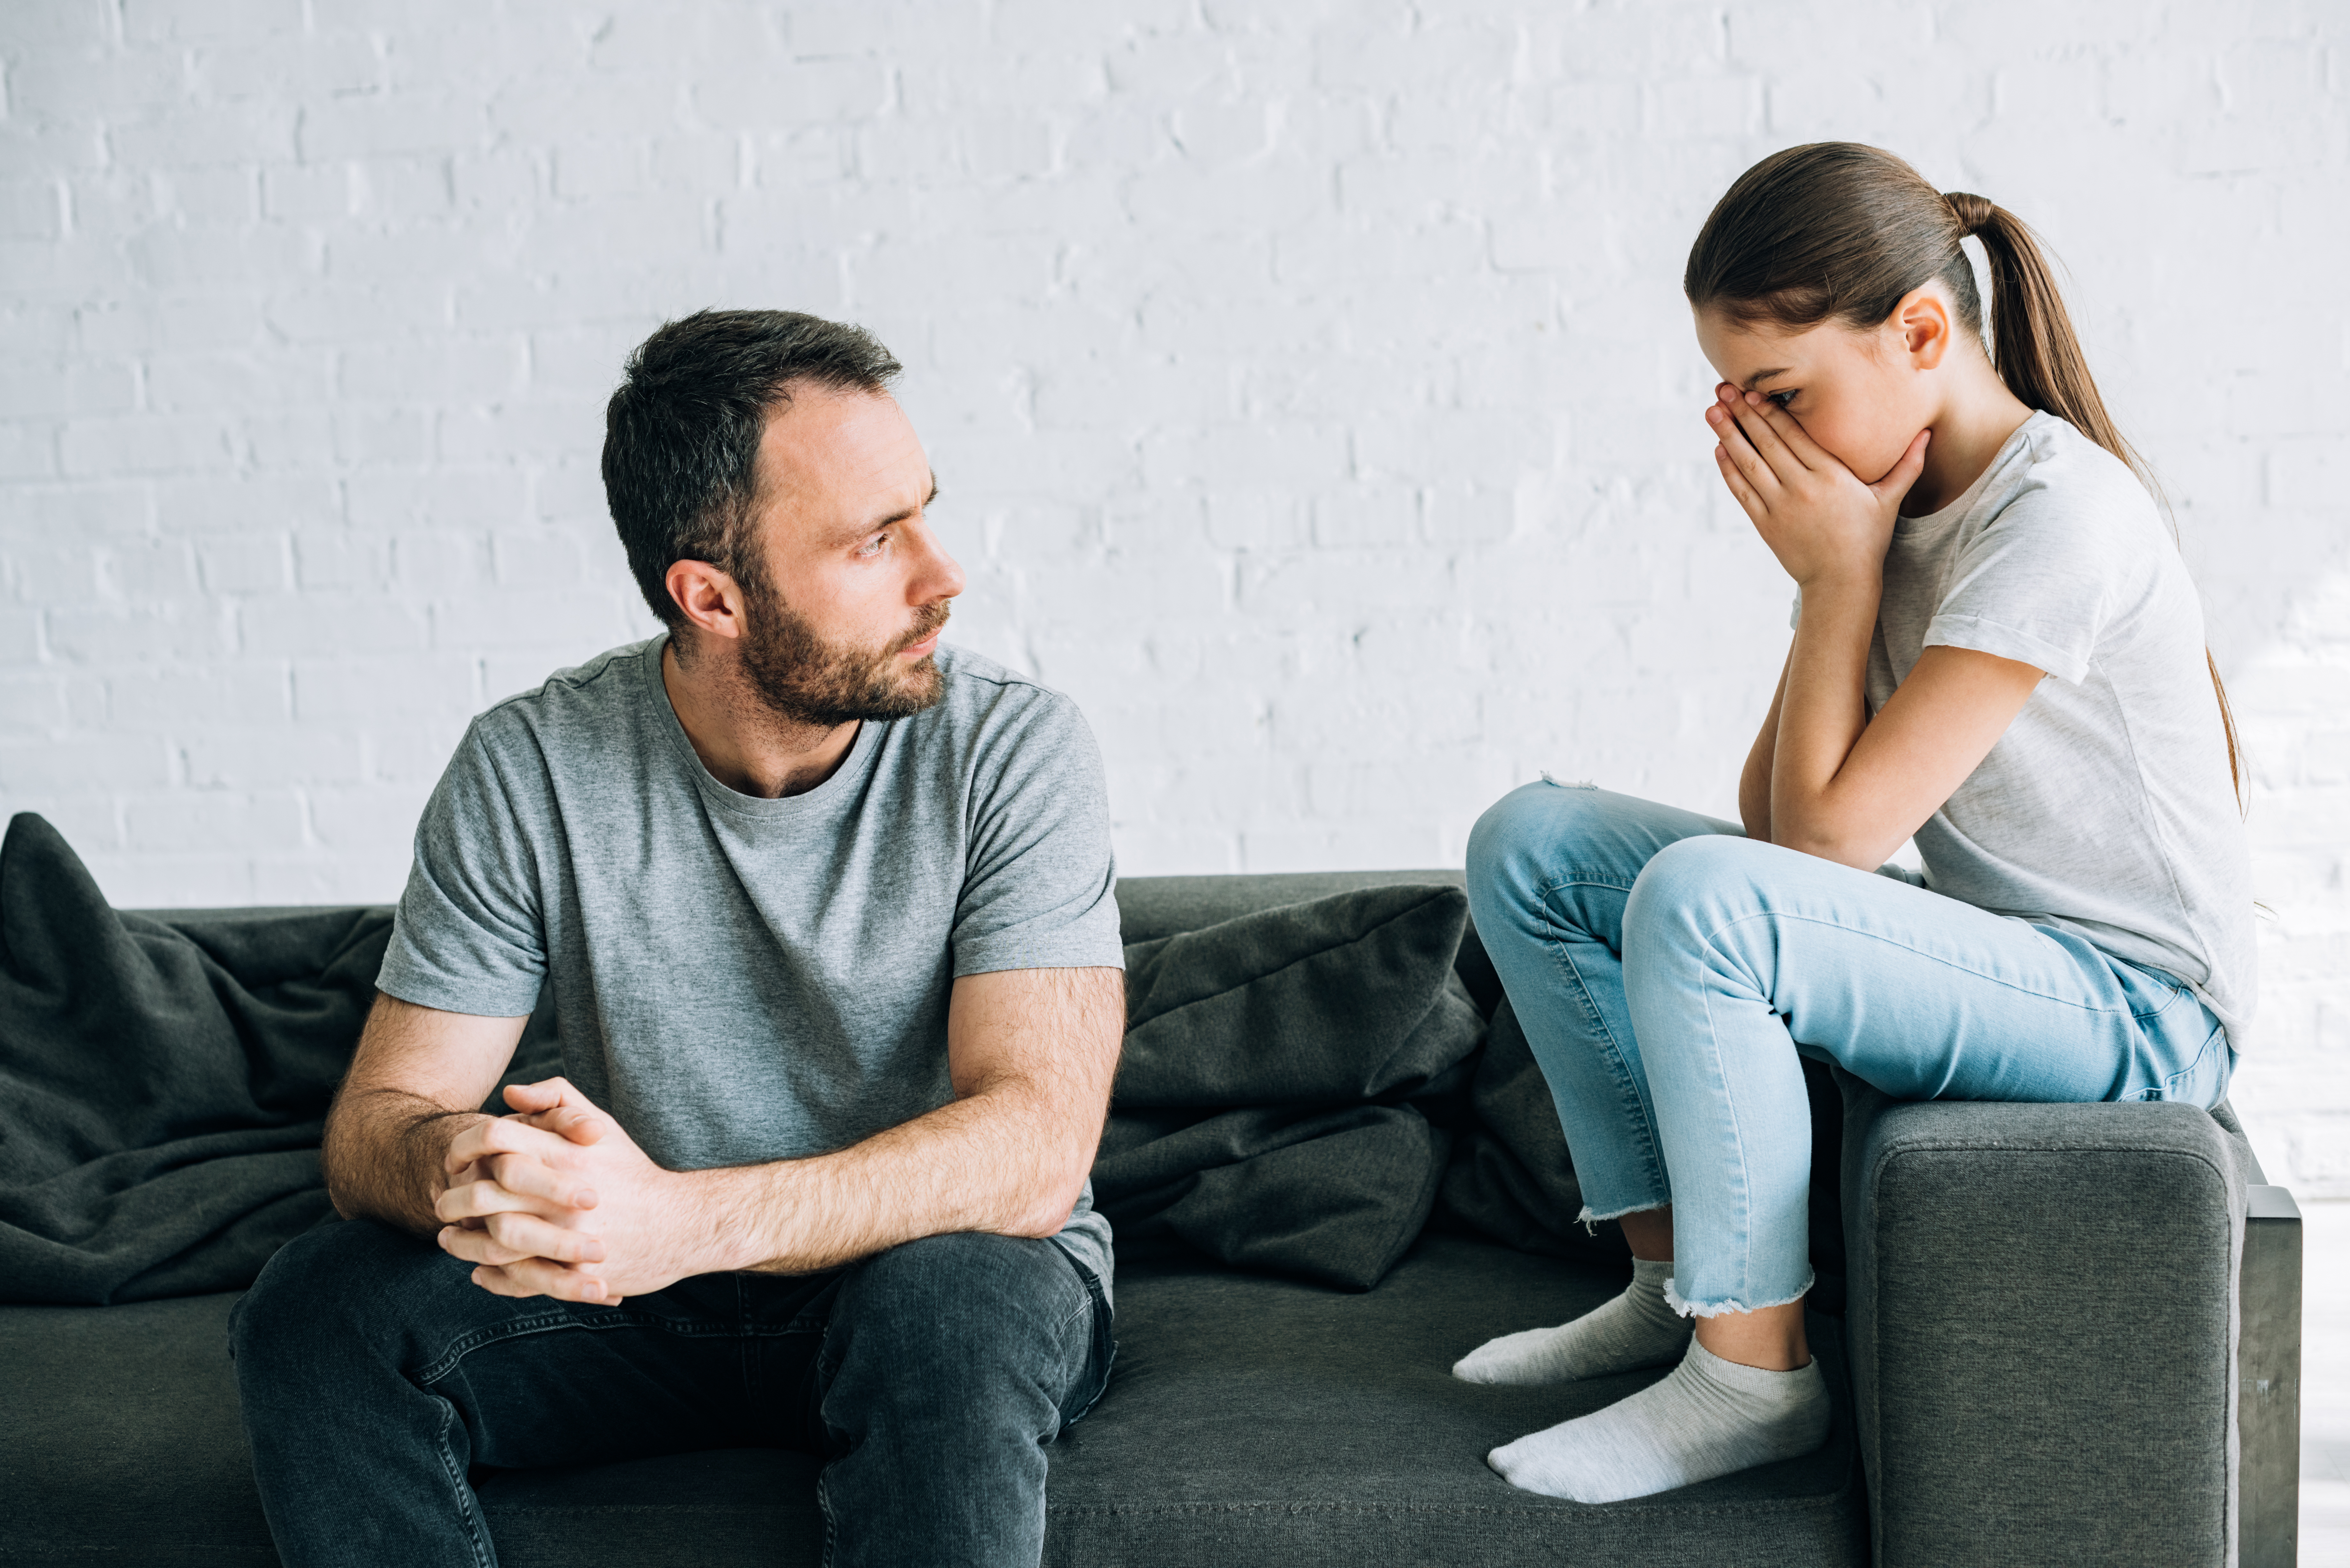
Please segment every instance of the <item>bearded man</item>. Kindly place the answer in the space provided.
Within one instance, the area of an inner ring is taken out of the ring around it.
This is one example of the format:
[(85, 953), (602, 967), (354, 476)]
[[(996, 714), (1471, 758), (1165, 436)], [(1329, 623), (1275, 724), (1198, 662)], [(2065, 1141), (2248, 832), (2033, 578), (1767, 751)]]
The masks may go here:
[[(668, 324), (639, 348), (608, 407), (603, 475), (632, 573), (667, 632), (564, 671), (475, 719), (425, 811), (373, 1011), (328, 1125), (322, 1162), (342, 1222), (283, 1248), (240, 1305), (231, 1339), (264, 1507), (287, 1564), (485, 1565), (496, 1555), (469, 1479), (482, 1467), (557, 1467), (724, 1446), (792, 1447), (819, 1455), (829, 1564), (1036, 1564), (1043, 1546), (1045, 1445), (1101, 1393), (1111, 1356), (1109, 1234), (1087, 1182), (1123, 1031), (1121, 957), (1101, 765), (1085, 722), (1066, 698), (939, 639), (962, 578), (925, 515), (938, 491), (922, 447), (888, 387), (900, 367), (864, 332), (799, 314), (724, 311)], [(477, 1110), (504, 1075), (543, 988), (553, 995), (564, 1075), (504, 1091), (507, 1116)]]

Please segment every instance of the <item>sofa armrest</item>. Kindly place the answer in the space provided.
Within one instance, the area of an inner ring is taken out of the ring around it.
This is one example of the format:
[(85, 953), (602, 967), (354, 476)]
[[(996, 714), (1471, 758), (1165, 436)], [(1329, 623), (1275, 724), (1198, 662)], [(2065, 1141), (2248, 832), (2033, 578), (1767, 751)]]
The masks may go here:
[(1840, 1072), (1846, 1105), (1842, 1191), (1849, 1272), (1848, 1322), (1856, 1411), (1879, 1568), (2095, 1563), (2229, 1564), (2236, 1547), (2237, 1284), (2251, 1166), (2248, 1147), (2203, 1109), (2168, 1103), (2068, 1106), (1896, 1102)]
[(2300, 1212), (2288, 1189), (2275, 1185), (2250, 1186), (2240, 1290), (2239, 1428), (2241, 1441), (2239, 1568), (2293, 1568), (2297, 1560), (2302, 1290), (2302, 1225)]

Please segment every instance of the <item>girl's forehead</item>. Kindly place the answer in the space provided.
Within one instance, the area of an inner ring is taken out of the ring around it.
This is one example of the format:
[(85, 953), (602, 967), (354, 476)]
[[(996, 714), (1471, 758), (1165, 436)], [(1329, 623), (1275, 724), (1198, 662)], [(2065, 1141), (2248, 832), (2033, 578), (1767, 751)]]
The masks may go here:
[(1722, 379), (1742, 387), (1762, 378), (1762, 372), (1773, 369), (1793, 369), (1810, 361), (1809, 340), (1818, 328), (1794, 334), (1770, 325), (1736, 322), (1718, 311), (1701, 310), (1696, 313), (1696, 334), (1701, 350)]
[(1740, 322), (1714, 310), (1696, 311), (1696, 330), (1700, 349), (1723, 379), (1743, 388), (1778, 379), (1770, 373), (1815, 374), (1861, 349), (1851, 334), (1831, 321), (1793, 330), (1767, 322)]

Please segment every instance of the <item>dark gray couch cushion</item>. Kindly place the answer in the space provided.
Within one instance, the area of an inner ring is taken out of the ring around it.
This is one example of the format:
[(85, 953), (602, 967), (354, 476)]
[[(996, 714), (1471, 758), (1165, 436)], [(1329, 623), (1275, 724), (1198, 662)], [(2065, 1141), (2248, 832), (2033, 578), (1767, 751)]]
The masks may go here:
[[(1120, 1282), (1118, 1372), (1098, 1407), (1050, 1449), (1047, 1563), (1065, 1565), (1449, 1564), (1692, 1562), (1816, 1565), (1862, 1563), (1862, 1489), (1847, 1417), (1821, 1453), (1639, 1502), (1592, 1509), (1514, 1491), (1484, 1467), (1482, 1455), (1499, 1442), (1602, 1406), (1660, 1376), (1654, 1372), (1547, 1389), (1486, 1388), (1452, 1380), (1449, 1364), (1484, 1337), (1583, 1312), (1622, 1287), (1620, 1273), (1448, 1237), (1430, 1237), (1372, 1293), (1353, 1295), (1205, 1267), (1136, 1266)], [(224, 1333), (230, 1296), (113, 1307), (0, 1309), (0, 1385), (10, 1388), (9, 1420), (0, 1424), (0, 1561), (262, 1566), (274, 1562), (247, 1468)], [(822, 1535), (809, 1455), (724, 1449), (574, 1470), (500, 1473), (483, 1478), (480, 1493), (507, 1568), (591, 1561), (646, 1568), (816, 1564)], [(1814, 1319), (1814, 1344), (1840, 1404), (1848, 1409), (1836, 1325)]]
[(252, 1475), (224, 1327), (234, 1294), (214, 1294), (109, 1306), (0, 1306), (0, 1563), (146, 1565), (275, 1565)]

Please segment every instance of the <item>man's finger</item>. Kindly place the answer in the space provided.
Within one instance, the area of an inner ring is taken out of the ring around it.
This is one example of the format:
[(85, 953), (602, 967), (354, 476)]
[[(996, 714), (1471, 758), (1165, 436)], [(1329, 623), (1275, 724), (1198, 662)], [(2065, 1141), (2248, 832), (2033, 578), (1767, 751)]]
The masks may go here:
[(558, 1076), (534, 1084), (509, 1085), (504, 1094), (509, 1105), (531, 1124), (577, 1144), (591, 1144), (599, 1140), (611, 1127), (610, 1117), (567, 1079)]
[(498, 1244), (486, 1230), (452, 1224), (443, 1228), (434, 1238), (443, 1251), (463, 1261), (494, 1267), (520, 1261), (529, 1254)]
[(524, 1254), (567, 1262), (600, 1262), (606, 1254), (600, 1237), (551, 1222), (532, 1212), (508, 1210), (483, 1215), (484, 1228), (498, 1244)]
[(607, 1114), (589, 1106), (562, 1106), (547, 1111), (533, 1113), (516, 1113), (517, 1117), (527, 1124), (563, 1137), (576, 1145), (591, 1145), (598, 1141), (617, 1125)]
[(501, 1153), (524, 1154), (553, 1165), (568, 1158), (577, 1147), (577, 1140), (567, 1139), (536, 1127), (520, 1117), (502, 1116), (473, 1124), (452, 1139), (443, 1166), (452, 1175), (466, 1166)]
[(525, 1155), (500, 1155), (484, 1162), (484, 1174), (512, 1192), (551, 1202), (562, 1208), (583, 1210), (595, 1208), (599, 1200), (597, 1191), (585, 1181)]
[[(518, 1189), (504, 1181), (485, 1178), (450, 1186), (434, 1203), (436, 1216), (452, 1222), (507, 1212), (524, 1212), (561, 1223), (584, 1212), (584, 1206), (567, 1205), (553, 1198)], [(525, 1172), (533, 1168), (524, 1163), (515, 1168)]]
[(543, 1295), (590, 1304), (611, 1304), (618, 1301), (601, 1278), (557, 1265), (541, 1258), (530, 1258), (502, 1267), (503, 1283), (518, 1288), (514, 1293)]

